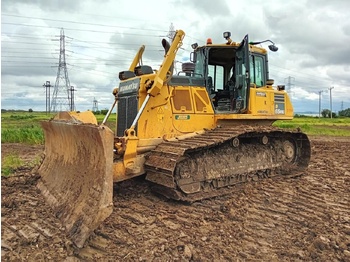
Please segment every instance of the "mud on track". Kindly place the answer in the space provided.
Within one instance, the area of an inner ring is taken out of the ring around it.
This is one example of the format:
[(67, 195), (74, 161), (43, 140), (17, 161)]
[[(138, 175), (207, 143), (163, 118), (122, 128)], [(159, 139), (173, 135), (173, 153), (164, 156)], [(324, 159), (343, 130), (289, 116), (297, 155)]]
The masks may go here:
[[(2, 220), (1, 226), (2, 244), (1, 258), (5, 261), (90, 261), (94, 260), (131, 261), (247, 261), (255, 260), (290, 261), (350, 261), (350, 139), (312, 138), (312, 158), (305, 176), (290, 179), (267, 180), (234, 188), (232, 194), (188, 205), (165, 199), (152, 193), (149, 184), (141, 177), (114, 185), (114, 212), (95, 232), (87, 242), (85, 247), (79, 250), (74, 248), (69, 239), (67, 239), (59, 222), (54, 216), (36, 188), (38, 176), (30, 174), (30, 170), (19, 170), (14, 177), (1, 179), (2, 206), (1, 210)], [(42, 147), (28, 149), (21, 145), (2, 144), (2, 157), (13, 150), (18, 150), (28, 159), (42, 152)]]

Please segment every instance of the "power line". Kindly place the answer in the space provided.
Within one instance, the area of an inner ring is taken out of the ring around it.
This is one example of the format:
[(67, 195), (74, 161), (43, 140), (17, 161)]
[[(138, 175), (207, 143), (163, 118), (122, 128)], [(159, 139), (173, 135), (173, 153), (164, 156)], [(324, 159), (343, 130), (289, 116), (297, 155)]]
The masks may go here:
[(37, 44), (44, 45), (51, 45), (51, 46), (54, 44), (50, 43), (46, 43), (30, 42), (20, 42), (20, 43), (8, 40), (2, 40), (2, 42), (16, 43), (20, 44), (24, 44), (39, 45)]
[(34, 39), (32, 38), (37, 39), (47, 39), (47, 37), (41, 36), (24, 36), (15, 34), (9, 35), (11, 36), (2, 33), (1, 36), (5, 37), (16, 38), (30, 38)]
[(5, 57), (19, 58), (24, 59), (29, 58), (33, 58), (48, 59), (56, 59), (52, 57), (47, 57), (31, 56), (14, 56), (4, 55), (6, 56), (1, 56), (2, 58)]
[[(101, 33), (114, 34), (117, 32), (113, 31), (104, 31), (87, 29), (71, 28), (65, 28), (65, 30), (74, 31), (90, 32)], [(2, 24), (13, 25), (30, 27), (49, 28), (55, 29), (59, 29), (59, 27), (46, 26), (27, 24), (14, 23), (6, 22), (2, 22)], [(160, 37), (160, 35), (141, 34), (131, 33), (127, 33), (123, 32), (123, 35), (143, 36), (146, 37)]]
[(7, 16), (23, 18), (27, 18), (39, 20), (50, 21), (61, 22), (74, 24), (89, 25), (105, 27), (116, 28), (126, 29), (135, 30), (139, 30), (150, 31), (166, 33), (166, 31), (164, 31), (157, 29), (153, 29), (136, 27), (118, 26), (113, 25), (109, 24), (101, 24), (84, 22), (80, 22), (69, 20), (65, 20), (46, 18), (37, 17), (27, 16), (18, 15), (8, 14), (2, 13), (3, 16)]
[[(15, 35), (20, 36), (32, 36), (33, 38), (33, 34), (25, 34), (10, 32), (5, 32), (3, 31), (1, 32), (2, 36), (7, 36), (11, 37)], [(47, 38), (48, 37), (53, 37), (53, 35), (43, 35), (41, 33), (39, 37)]]
[[(283, 70), (287, 72), (293, 72), (294, 75), (298, 75), (299, 80), (301, 78), (312, 81), (312, 83), (319, 82), (326, 82), (328, 83), (323, 85), (328, 87), (330, 82), (331, 84), (332, 80), (328, 80), (322, 79), (321, 81), (319, 76), (318, 76), (306, 73), (302, 73), (298, 71), (290, 69), (285, 68), (271, 64), (269, 64), (269, 66), (278, 68)], [(306, 82), (301, 81), (297, 80), (296, 82), (295, 80), (295, 84), (300, 83), (303, 85), (307, 85), (310, 86), (310, 81)], [(280, 72), (280, 70), (276, 70), (271, 74), (277, 75), (277, 74), (281, 75), (285, 73)]]
[[(105, 77), (106, 75), (106, 74), (115, 76), (112, 78), (114, 79), (117, 75), (117, 73), (115, 73), (103, 71), (92, 69), (93, 72), (99, 72), (104, 74)], [(86, 68), (79, 66), (74, 65), (71, 69), (72, 70), (76, 70), (81, 71), (86, 73), (87, 72)], [(100, 75), (102, 74), (92, 73), (89, 71), (88, 73), (91, 74)]]
[[(2, 15), (11, 17), (28, 18), (32, 19), (43, 20), (52, 21), (69, 23), (76, 24), (90, 25), (107, 27), (120, 28), (124, 28), (134, 30), (145, 30), (149, 31), (166, 32), (164, 31), (153, 29), (147, 29), (136, 27), (138, 28), (131, 27), (117, 26), (109, 24), (100, 24), (94, 23), (80, 22), (69, 20), (65, 20), (46, 18), (30, 16), (16, 15), (12, 14), (2, 13)], [(99, 15), (97, 16), (104, 17), (114, 18), (116, 17), (102, 16), (104, 15)], [(286, 69), (284, 70), (292, 71), (294, 70)], [(96, 17), (96, 15), (92, 15), (95, 17)], [(301, 72), (293, 71), (299, 73)], [(141, 20), (139, 21), (143, 21), (145, 20)], [(70, 30), (68, 29), (66, 28), (66, 30)], [(142, 34), (138, 34), (136, 35), (140, 35)], [(128, 33), (123, 33), (126, 34)], [(323, 80), (326, 81), (328, 80)]]
[[(17, 37), (29, 38), (40, 39), (45, 39), (53, 37), (53, 35), (46, 35), (34, 36), (27, 34), (21, 34), (10, 32), (2, 32), (1, 36), (2, 35), (4, 37), (10, 37), (8, 38)], [(77, 41), (90, 44), (92, 43), (103, 44), (117, 45), (130, 46), (139, 46), (139, 44), (125, 43), (112, 42), (98, 41), (83, 40), (67, 36), (66, 37), (66, 38)], [(151, 46), (158, 47), (158, 45), (148, 45), (146, 46)], [(9, 48), (15, 48), (13, 47), (6, 47)], [(5, 41), (10, 41), (8, 40), (2, 40)]]
[(14, 61), (2, 60), (1, 62), (9, 63), (13, 63), (26, 64), (34, 64), (38, 63), (43, 64), (56, 64), (52, 62), (33, 61)]
[[(79, 60), (94, 61), (99, 61), (104, 62), (102, 61), (113, 62), (123, 62), (127, 60), (111, 59), (105, 59), (97, 57), (91, 57), (96, 59), (93, 59), (81, 58), (73, 56), (68, 56)], [(2, 58), (7, 57), (22, 59), (35, 58), (44, 59), (57, 60), (57, 58), (51, 57), (46, 57), (32, 56), (34, 57), (28, 56), (1, 56)], [(8, 61), (6, 60), (2, 60), (2, 62), (30, 62), (28, 61), (16, 61), (12, 60)], [(33, 63), (35, 62), (34, 60)], [(37, 62), (40, 63), (42, 62)]]
[[(104, 44), (117, 45), (134, 46), (141, 46), (138, 44), (127, 43), (123, 44), (125, 43), (109, 42), (94, 41), (82, 40), (81, 40), (74, 38), (71, 39), (91, 44), (92, 43)], [(158, 47), (158, 45), (147, 45), (148, 47), (151, 46)]]
[(28, 68), (37, 67), (42, 67), (46, 68), (49, 66), (45, 65), (30, 65), (32, 66), (26, 65), (6, 65), (6, 67), (30, 67)]
[[(30, 50), (26, 51), (6, 51), (6, 53), (20, 53), (25, 54), (32, 53), (31, 51), (35, 50), (36, 52), (36, 50), (45, 51), (51, 51), (51, 49), (47, 49), (45, 50), (41, 48), (33, 49), (32, 47)], [(17, 49), (15, 50), (21, 49), (23, 50), (24, 48), (23, 47), (17, 48), (1, 47), (4, 49)], [(47, 52), (45, 52), (42, 54), (47, 54)], [(37, 53), (37, 54), (41, 54), (41, 53)]]
[(303, 72), (302, 74), (300, 71), (299, 71), (286, 68), (272, 64), (270, 64), (274, 67), (275, 67), (288, 71), (294, 72), (296, 74), (308, 75), (314, 77), (315, 80), (319, 78), (319, 77), (316, 76), (308, 73)]

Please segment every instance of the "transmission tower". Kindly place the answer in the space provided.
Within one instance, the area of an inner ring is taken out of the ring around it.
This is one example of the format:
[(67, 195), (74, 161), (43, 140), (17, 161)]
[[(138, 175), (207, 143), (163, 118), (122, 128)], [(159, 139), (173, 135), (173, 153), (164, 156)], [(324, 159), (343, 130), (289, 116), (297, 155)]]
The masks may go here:
[(322, 93), (325, 91), (322, 90), (317, 92), (319, 93), (319, 119), (321, 117), (321, 113), (322, 101)]
[(50, 113), (50, 89), (52, 86), (50, 83), (50, 81), (45, 81), (47, 82), (43, 84), (44, 89), (45, 87), (46, 93), (46, 114), (49, 113)]
[(291, 82), (296, 80), (295, 79), (295, 78), (290, 76), (287, 78), (284, 79), (287, 80), (287, 86), (286, 90), (289, 95), (290, 95), (291, 99), (293, 98), (292, 95), (293, 95), (292, 90), (292, 86), (293, 86), (295, 85)]
[(169, 28), (169, 31), (167, 37), (169, 38), (169, 42), (172, 43), (175, 35), (175, 30), (172, 22)]
[(76, 89), (74, 89), (74, 86), (71, 86), (68, 91), (69, 91), (70, 98), (69, 99), (69, 105), (70, 111), (75, 111), (74, 95), (74, 91), (76, 91)]
[[(171, 23), (169, 29), (167, 36), (169, 38), (169, 42), (171, 45), (175, 36), (175, 32), (176, 33), (174, 28), (173, 23)], [(171, 70), (171, 71), (174, 70), (175, 70), (176, 75), (177, 73), (177, 65), (176, 67), (177, 62), (175, 59), (174, 64), (174, 65)]]
[(55, 84), (52, 98), (51, 111), (54, 112), (69, 110), (71, 110), (72, 106), (72, 101), (70, 97), (70, 88), (71, 90), (70, 82), (68, 76), (67, 66), (66, 62), (65, 53), (65, 37), (63, 27), (60, 32), (60, 48), (59, 61), (57, 75)]
[(332, 89), (334, 89), (334, 87), (330, 87), (329, 89), (330, 93), (330, 108), (331, 114), (330, 112), (331, 116), (331, 120), (332, 118), (333, 113), (332, 110)]
[(94, 112), (98, 111), (98, 102), (95, 98), (94, 96), (92, 111)]

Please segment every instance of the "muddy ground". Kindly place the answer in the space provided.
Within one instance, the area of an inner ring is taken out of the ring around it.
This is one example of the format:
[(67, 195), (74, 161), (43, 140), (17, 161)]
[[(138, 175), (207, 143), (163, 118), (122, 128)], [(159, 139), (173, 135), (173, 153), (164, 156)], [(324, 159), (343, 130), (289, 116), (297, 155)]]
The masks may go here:
[[(65, 235), (63, 228), (58, 219), (53, 216), (49, 206), (45, 203), (35, 185), (39, 177), (26, 168), (17, 171), (15, 176), (1, 179), (1, 258), (6, 261), (203, 261), (350, 261), (350, 138), (342, 138), (312, 137), (312, 158), (308, 169), (303, 177), (282, 179), (269, 179), (238, 187), (229, 195), (188, 205), (169, 200), (153, 194), (150, 190), (150, 185), (141, 177), (115, 185), (114, 192), (114, 212), (95, 232), (82, 249), (76, 249)], [(2, 157), (11, 152), (16, 152), (28, 161), (41, 154), (43, 147), (12, 144), (2, 144)]]

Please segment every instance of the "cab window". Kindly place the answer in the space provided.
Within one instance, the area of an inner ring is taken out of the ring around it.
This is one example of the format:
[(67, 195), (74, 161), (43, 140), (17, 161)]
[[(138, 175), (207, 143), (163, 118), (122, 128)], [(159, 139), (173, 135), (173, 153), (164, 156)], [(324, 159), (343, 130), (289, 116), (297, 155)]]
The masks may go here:
[(265, 74), (265, 69), (264, 65), (265, 65), (264, 61), (264, 57), (255, 55), (253, 55), (252, 57), (251, 55), (250, 68), (250, 79), (251, 83), (255, 83), (256, 85), (256, 87), (260, 87), (265, 86), (266, 81), (265, 77), (266, 73)]
[(223, 66), (215, 65), (208, 65), (208, 75), (212, 78), (214, 90), (223, 90), (224, 88), (224, 70)]

